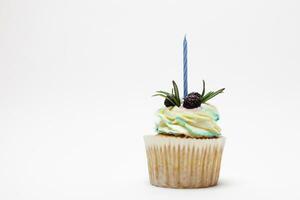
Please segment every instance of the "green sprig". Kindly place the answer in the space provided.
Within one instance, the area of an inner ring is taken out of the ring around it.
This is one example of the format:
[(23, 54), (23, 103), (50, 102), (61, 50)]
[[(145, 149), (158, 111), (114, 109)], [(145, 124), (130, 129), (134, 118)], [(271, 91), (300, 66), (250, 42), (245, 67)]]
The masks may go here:
[(211, 91), (206, 94), (205, 93), (205, 82), (203, 79), (203, 87), (201, 97), (200, 99), (201, 103), (204, 103), (213, 98), (219, 94), (224, 93), (222, 92), (226, 89), (224, 88), (220, 89), (216, 91)]
[(160, 96), (170, 101), (173, 105), (174, 106), (180, 107), (181, 103), (180, 95), (179, 94), (178, 87), (175, 81), (174, 80), (172, 81), (173, 87), (172, 91), (171, 93), (163, 91), (156, 91), (156, 94), (152, 95), (153, 96)]

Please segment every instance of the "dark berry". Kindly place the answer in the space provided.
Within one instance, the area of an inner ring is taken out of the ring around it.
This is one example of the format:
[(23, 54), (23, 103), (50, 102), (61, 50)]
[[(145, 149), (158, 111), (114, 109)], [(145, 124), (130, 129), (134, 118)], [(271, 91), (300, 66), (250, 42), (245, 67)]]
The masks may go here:
[(175, 106), (173, 103), (166, 98), (164, 102), (164, 105), (167, 107)]
[(193, 93), (195, 92), (188, 94), (184, 99), (183, 103), (183, 107), (189, 109), (191, 109), (196, 108), (201, 106), (201, 95), (198, 93)]
[(193, 95), (195, 95), (199, 98), (201, 98), (201, 94), (200, 94), (197, 92), (192, 92), (188, 94), (188, 96)]

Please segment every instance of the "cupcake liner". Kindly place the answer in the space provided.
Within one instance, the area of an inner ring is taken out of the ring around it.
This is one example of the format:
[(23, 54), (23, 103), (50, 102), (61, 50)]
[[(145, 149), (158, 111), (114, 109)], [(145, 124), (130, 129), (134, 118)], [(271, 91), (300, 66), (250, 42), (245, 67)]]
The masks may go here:
[(153, 185), (161, 187), (180, 188), (195, 188), (208, 187), (216, 185), (218, 181), (222, 155), (225, 139), (224, 137), (209, 139), (179, 138), (181, 137), (165, 136), (158, 135), (152, 136), (148, 135), (144, 137), (146, 149), (150, 182)]

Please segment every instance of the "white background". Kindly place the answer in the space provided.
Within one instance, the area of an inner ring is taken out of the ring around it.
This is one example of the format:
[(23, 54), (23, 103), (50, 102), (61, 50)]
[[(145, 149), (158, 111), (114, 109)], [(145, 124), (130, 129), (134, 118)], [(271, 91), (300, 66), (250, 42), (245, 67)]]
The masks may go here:
[[(300, 2), (296, 0), (254, 0), (250, 1), (230, 0), (191, 1), (159, 0), (151, 1), (51, 0), (0, 0), (0, 200), (17, 199), (168, 199), (299, 199), (300, 151), (299, 139), (300, 83), (299, 74), (300, 56)], [(169, 90), (174, 78), (182, 89), (182, 42), (184, 34), (187, 34), (189, 46), (189, 91), (201, 90), (201, 80), (205, 78), (208, 88), (214, 90), (225, 86), (227, 91), (210, 102), (218, 106), (221, 116), (220, 125), (227, 140), (224, 153), (219, 185), (209, 189), (183, 190), (165, 189), (149, 186), (146, 159), (142, 136), (153, 133), (154, 112), (162, 105), (162, 99), (150, 97), (156, 89)]]

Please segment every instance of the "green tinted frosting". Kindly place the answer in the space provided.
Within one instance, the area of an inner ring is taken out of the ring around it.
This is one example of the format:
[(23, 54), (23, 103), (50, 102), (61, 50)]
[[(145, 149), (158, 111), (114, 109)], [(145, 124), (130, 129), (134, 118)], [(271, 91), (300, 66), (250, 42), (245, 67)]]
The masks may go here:
[(188, 109), (181, 107), (167, 107), (159, 109), (156, 114), (160, 118), (156, 126), (156, 131), (159, 133), (177, 135), (184, 135), (192, 137), (215, 137), (220, 136), (221, 129), (216, 123), (219, 119), (219, 115), (216, 108), (209, 104), (202, 104), (201, 107), (193, 109)]

